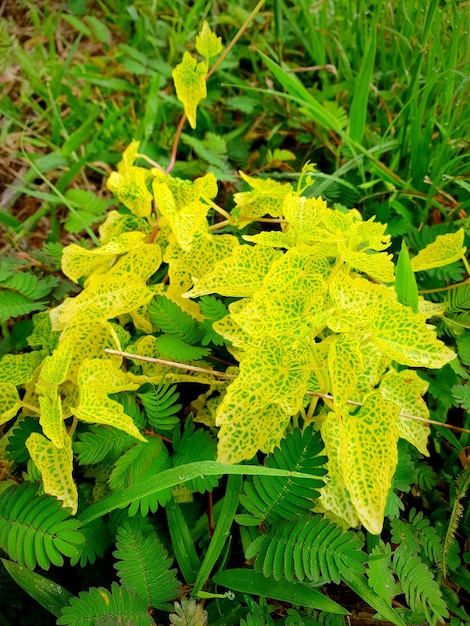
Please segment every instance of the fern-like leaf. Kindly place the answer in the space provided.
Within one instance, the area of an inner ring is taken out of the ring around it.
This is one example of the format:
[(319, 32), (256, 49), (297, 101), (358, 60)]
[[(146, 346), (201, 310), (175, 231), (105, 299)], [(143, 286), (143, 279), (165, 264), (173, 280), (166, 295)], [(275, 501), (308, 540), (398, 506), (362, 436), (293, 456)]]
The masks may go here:
[(138, 396), (142, 402), (149, 423), (156, 431), (169, 431), (174, 429), (179, 423), (179, 419), (177, 415), (182, 408), (182, 404), (178, 404), (179, 394), (176, 389), (176, 385), (172, 385), (163, 382), (157, 386), (149, 384), (144, 385), (140, 390)]
[(210, 352), (209, 348), (198, 346), (193, 346), (176, 336), (164, 334), (156, 338), (155, 343), (161, 357), (171, 360), (181, 362), (192, 361), (196, 361), (208, 355)]
[(33, 418), (28, 416), (17, 421), (8, 433), (8, 442), (6, 447), (6, 451), (9, 459), (11, 459), (18, 464), (26, 463), (30, 459), (30, 455), (26, 447), (26, 441), (33, 432), (40, 433), (42, 432), (38, 419)]
[(228, 310), (225, 304), (219, 299), (211, 295), (207, 295), (200, 298), (199, 303), (200, 307), (205, 319), (202, 323), (203, 328), (205, 333), (200, 343), (204, 346), (212, 343), (217, 346), (224, 345), (225, 341), (223, 337), (213, 329), (213, 323), (223, 318), (228, 314)]
[(73, 445), (74, 451), (78, 456), (78, 460), (81, 465), (95, 464), (104, 461), (113, 463), (128, 449), (135, 444), (135, 438), (123, 431), (110, 426), (102, 425), (91, 425), (87, 432), (82, 432), (78, 434), (78, 439)]
[(470, 384), (466, 384), (464, 385), (455, 385), (451, 387), (452, 396), (457, 403), (466, 410), (469, 411), (470, 409)]
[(142, 521), (138, 519), (127, 520), (117, 531), (116, 549), (113, 554), (118, 561), (115, 566), (122, 584), (145, 600), (148, 605), (160, 610), (171, 610), (172, 606), (169, 602), (178, 597), (180, 592), (180, 584), (176, 578), (177, 569), (170, 569), (172, 562), (155, 532), (147, 533), (142, 532)]
[(397, 592), (396, 585), (392, 570), (391, 564), (392, 552), (390, 544), (385, 544), (381, 541), (371, 552), (368, 559), (368, 571), (369, 585), (377, 594), (391, 605), (393, 599)]
[(85, 541), (85, 537), (79, 530), (80, 524), (79, 520), (70, 517), (68, 509), (62, 507), (60, 502), (54, 497), (47, 495), (37, 495), (35, 484), (24, 483), (18, 487), (12, 485), (0, 494), (0, 547), (14, 560), (30, 569), (34, 569), (38, 563), (43, 569), (49, 569), (51, 563), (61, 567), (64, 563), (64, 557), (75, 558), (80, 554), (80, 550)]
[[(282, 519), (294, 519), (313, 507), (314, 501), (319, 495), (318, 489), (322, 487), (324, 483), (326, 457), (321, 455), (323, 445), (320, 435), (311, 428), (307, 428), (303, 433), (298, 429), (293, 430), (266, 459), (265, 463), (267, 467), (286, 469), (311, 474), (312, 480), (279, 477), (268, 478), (255, 476), (253, 482), (245, 481), (245, 494), (241, 494), (240, 501), (252, 517), (252, 523), (260, 523), (266, 520), (271, 521)], [(249, 522), (248, 516), (244, 516), (238, 521), (243, 522)]]
[(294, 523), (287, 520), (282, 520), (271, 527), (248, 547), (246, 557), (251, 558), (257, 555), (254, 567), (256, 572), (261, 572), (267, 577), (272, 576), (278, 581), (285, 577), (289, 582), (295, 579), (302, 581), (306, 580), (339, 583), (348, 571), (363, 575), (366, 554), (362, 551), (362, 543), (357, 534), (347, 531), (319, 515), (307, 515), (300, 518)]
[(17, 317), (28, 314), (33, 311), (42, 310), (45, 308), (45, 302), (35, 302), (23, 294), (6, 288), (0, 285), (0, 322), (4, 322), (11, 318)]
[(421, 560), (418, 556), (412, 554), (402, 543), (396, 550), (392, 561), (394, 570), (398, 577), (402, 591), (405, 595), (408, 604), (413, 612), (424, 612), (426, 619), (429, 624), (436, 624), (437, 621), (444, 621), (448, 616), (448, 612), (439, 586), (428, 567)]
[(62, 614), (56, 622), (60, 626), (109, 626), (150, 626), (156, 624), (148, 613), (148, 607), (146, 601), (138, 595), (114, 582), (110, 591), (104, 588), (92, 588), (87, 592), (81, 592), (78, 597), (72, 598), (69, 605), (62, 609)]
[[(173, 460), (174, 467), (197, 461), (215, 460), (217, 456), (216, 443), (208, 433), (200, 427), (195, 431), (193, 421), (188, 421), (182, 433), (176, 432), (173, 438), (173, 446), (175, 453)], [(186, 487), (192, 492), (196, 492), (203, 493), (207, 491), (212, 491), (217, 485), (221, 475), (201, 477), (199, 477), (187, 482)]]
[(457, 312), (460, 311), (468, 311), (470, 308), (470, 284), (466, 284), (458, 287), (454, 289), (451, 289), (447, 292), (446, 297), (447, 306), (448, 310)]
[(183, 310), (174, 302), (164, 295), (158, 294), (149, 304), (148, 309), (152, 323), (165, 334), (173, 335), (190, 344), (198, 343), (202, 334), (197, 320)]

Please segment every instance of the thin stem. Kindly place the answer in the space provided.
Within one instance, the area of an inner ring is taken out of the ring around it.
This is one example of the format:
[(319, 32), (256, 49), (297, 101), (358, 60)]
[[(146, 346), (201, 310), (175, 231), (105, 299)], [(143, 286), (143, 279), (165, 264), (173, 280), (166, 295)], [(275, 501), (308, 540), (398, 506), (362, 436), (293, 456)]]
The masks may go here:
[(175, 164), (176, 160), (176, 155), (179, 142), (182, 130), (185, 122), (187, 118), (186, 114), (184, 113), (181, 118), (178, 125), (175, 135), (171, 154), (169, 163), (165, 171), (167, 174), (171, 172)]
[(266, 0), (260, 0), (232, 40), (231, 41), (224, 50), (206, 76), (206, 81), (208, 80), (228, 54), (239, 39), (243, 34), (256, 15), (261, 9), (265, 1)]
[(109, 354), (149, 362), (158, 364), (170, 367), (174, 367), (183, 370), (209, 374), (219, 378), (236, 379), (235, 375), (204, 368), (187, 364), (161, 359), (139, 355), (106, 348), (105, 352)]
[(424, 289), (418, 290), (418, 295), (426, 294), (442, 292), (448, 291), (454, 289), (456, 289), (462, 286), (470, 283), (470, 278), (468, 278), (458, 283), (454, 283), (454, 284), (439, 288), (429, 289)]
[[(160, 364), (165, 366), (174, 367), (185, 370), (209, 374), (220, 378), (231, 379), (237, 378), (236, 375), (190, 365), (161, 359), (133, 354), (106, 348), (105, 352), (109, 354)], [(431, 424), (464, 433), (470, 433), (470, 429), (466, 429), (437, 421), (409, 414), (404, 412), (400, 412), (399, 416), (428, 424)], [(334, 401), (333, 395), (317, 392), (309, 391), (307, 390), (305, 394), (323, 399), (327, 401)], [(362, 407), (364, 403), (348, 400), (347, 403), (354, 406)]]

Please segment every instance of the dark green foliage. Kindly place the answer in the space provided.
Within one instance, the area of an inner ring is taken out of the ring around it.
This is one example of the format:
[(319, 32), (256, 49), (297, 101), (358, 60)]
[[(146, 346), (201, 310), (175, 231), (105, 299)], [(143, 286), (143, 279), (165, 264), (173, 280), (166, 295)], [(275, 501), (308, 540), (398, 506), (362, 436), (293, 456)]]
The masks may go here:
[(213, 328), (213, 323), (228, 314), (228, 310), (224, 303), (214, 296), (207, 295), (200, 298), (199, 303), (202, 312), (206, 319), (201, 323), (205, 333), (201, 341), (202, 345), (208, 345), (210, 342), (217, 346), (224, 345), (224, 339)]
[(271, 522), (281, 519), (295, 519), (313, 507), (314, 501), (319, 495), (318, 489), (323, 485), (323, 477), (326, 472), (324, 466), (327, 457), (322, 456), (323, 446), (319, 433), (309, 427), (302, 432), (296, 429), (282, 440), (280, 446), (266, 458), (265, 463), (267, 467), (279, 468), (298, 471), (312, 475), (312, 481), (307, 481), (300, 479), (280, 477), (276, 478), (254, 477), (252, 482), (246, 480), (245, 485), (245, 493), (239, 498), (245, 509), (249, 512), (251, 516), (243, 516), (243, 523), (260, 523), (265, 520)]
[(439, 586), (430, 570), (424, 562), (410, 551), (404, 542), (396, 550), (393, 559), (393, 567), (398, 577), (402, 591), (405, 595), (408, 604), (412, 611), (418, 613), (423, 612), (426, 620), (429, 624), (434, 624), (438, 621), (443, 621), (444, 618), (448, 617), (448, 612)]
[(24, 483), (18, 487), (11, 486), (0, 494), (0, 546), (9, 556), (13, 560), (26, 567), (33, 569), (38, 565), (45, 570), (49, 569), (50, 565), (62, 566), (64, 562), (64, 556), (75, 559), (80, 553), (81, 547), (85, 541), (84, 535), (79, 531), (80, 523), (76, 518), (70, 517), (68, 510), (61, 507), (61, 503), (53, 497), (46, 495), (38, 496), (37, 491), (37, 485)]
[(178, 403), (179, 397), (176, 386), (163, 382), (157, 386), (149, 384), (145, 384), (139, 391), (138, 395), (143, 405), (148, 422), (157, 431), (172, 431), (179, 423), (178, 415), (183, 405)]
[[(188, 463), (197, 461), (212, 460), (216, 460), (216, 442), (205, 430), (199, 429), (195, 430), (194, 424), (192, 420), (188, 420), (183, 431), (176, 431), (173, 440), (173, 446), (175, 454), (173, 458), (173, 463), (175, 467)], [(186, 483), (187, 488), (191, 491), (202, 493), (213, 490), (217, 486), (220, 476), (201, 476)]]
[(28, 416), (20, 421), (16, 422), (9, 434), (8, 438), (7, 449), (8, 458), (12, 460), (18, 464), (25, 463), (29, 460), (30, 456), (25, 444), (27, 439), (32, 432), (42, 433), (39, 420)]
[(170, 569), (171, 562), (155, 531), (148, 532), (143, 526), (142, 522), (137, 518), (125, 522), (117, 529), (116, 544), (116, 549), (113, 554), (117, 561), (115, 566), (121, 582), (126, 588), (140, 596), (148, 605), (161, 610), (171, 610), (172, 606), (169, 602), (177, 598), (180, 592), (180, 584), (176, 578), (177, 569)]
[(78, 597), (71, 599), (69, 606), (65, 607), (56, 623), (61, 626), (100, 626), (129, 626), (149, 626), (155, 623), (148, 613), (148, 605), (142, 597), (113, 582), (110, 591), (102, 587), (92, 588), (87, 592), (81, 592)]
[(338, 526), (319, 515), (305, 515), (295, 522), (283, 520), (273, 525), (250, 545), (246, 552), (246, 557), (250, 559), (256, 555), (255, 570), (278, 580), (285, 578), (289, 581), (296, 580), (303, 580), (339, 583), (341, 579), (347, 579), (346, 572), (363, 573), (366, 556), (362, 549), (362, 543), (358, 535), (349, 531), (345, 532)]
[(78, 456), (78, 460), (81, 465), (95, 464), (104, 461), (109, 462), (113, 462), (120, 457), (122, 453), (135, 443), (135, 439), (123, 431), (110, 426), (102, 425), (91, 425), (88, 431), (78, 433), (78, 437), (73, 446), (75, 451)]
[(176, 336), (183, 341), (189, 344), (196, 343), (201, 339), (201, 331), (198, 322), (182, 309), (174, 302), (162, 295), (156, 295), (149, 305), (149, 312), (152, 323), (163, 333)]
[(190, 345), (176, 336), (165, 334), (156, 339), (156, 344), (158, 351), (160, 357), (166, 359), (179, 362), (194, 361), (201, 359), (209, 354), (210, 350), (204, 347)]
[(417, 554), (426, 559), (432, 563), (437, 564), (441, 561), (443, 549), (442, 540), (441, 536), (431, 524), (428, 518), (421, 512), (417, 512), (413, 507), (409, 513), (409, 523), (399, 520), (393, 520), (391, 524), (392, 534), (392, 542), (398, 544), (403, 543), (407, 548), (410, 554)]

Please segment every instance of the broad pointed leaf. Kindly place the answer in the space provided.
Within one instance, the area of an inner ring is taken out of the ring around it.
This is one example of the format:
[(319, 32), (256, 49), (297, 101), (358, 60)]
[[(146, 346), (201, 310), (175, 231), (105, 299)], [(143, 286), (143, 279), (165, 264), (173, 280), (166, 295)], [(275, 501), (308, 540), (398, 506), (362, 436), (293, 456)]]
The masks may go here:
[(414, 272), (423, 271), (444, 266), (454, 262), (460, 259), (465, 255), (466, 249), (463, 245), (464, 237), (465, 233), (463, 227), (456, 232), (438, 236), (435, 241), (429, 244), (414, 257), (410, 262)]
[(189, 52), (185, 52), (181, 63), (175, 67), (172, 73), (174, 81), (177, 97), (183, 103), (185, 112), (192, 129), (196, 128), (196, 112), (199, 102), (206, 97), (207, 93), (206, 84), (206, 76), (208, 67), (206, 62), (198, 62)]

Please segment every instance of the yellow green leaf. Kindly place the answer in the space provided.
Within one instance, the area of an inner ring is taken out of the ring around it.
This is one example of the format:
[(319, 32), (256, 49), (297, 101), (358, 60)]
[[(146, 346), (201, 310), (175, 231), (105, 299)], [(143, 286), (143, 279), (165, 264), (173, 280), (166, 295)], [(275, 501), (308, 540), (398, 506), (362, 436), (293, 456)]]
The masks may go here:
[[(381, 252), (375, 253), (371, 253), (362, 251), (349, 251), (344, 254), (345, 261), (354, 269), (367, 275), (374, 280), (385, 283), (390, 283), (394, 281), (394, 266), (391, 254), (386, 254)], [(341, 246), (339, 246), (339, 251), (341, 255)]]
[(71, 508), (71, 513), (76, 514), (78, 506), (78, 493), (72, 477), (72, 469), (73, 463), (71, 438), (65, 433), (63, 447), (59, 449), (54, 444), (39, 433), (33, 433), (27, 438), (26, 445), (33, 461), (41, 473), (44, 485), (45, 492), (55, 497), (63, 502), (63, 506)]
[(110, 425), (121, 430), (142, 441), (146, 441), (134, 423), (131, 417), (125, 413), (121, 404), (109, 398), (108, 394), (137, 389), (139, 384), (131, 381), (126, 374), (113, 366), (108, 359), (85, 359), (80, 368), (78, 379), (78, 384), (80, 391), (80, 404), (74, 411), (75, 416), (79, 419), (89, 423), (98, 423)]
[(14, 417), (21, 407), (22, 403), (20, 399), (15, 385), (8, 382), (0, 382), (0, 426)]
[(56, 448), (62, 448), (64, 445), (64, 441), (67, 436), (64, 427), (61, 398), (58, 393), (58, 386), (53, 386), (52, 388), (42, 389), (44, 395), (39, 397), (39, 404), (41, 412), (40, 419), (41, 426), (44, 433), (51, 441)]
[(414, 257), (411, 260), (411, 265), (414, 272), (423, 271), (444, 266), (463, 258), (466, 252), (466, 247), (463, 246), (464, 237), (465, 233), (463, 227), (456, 232), (437, 236), (436, 240), (429, 244)]
[(411, 309), (385, 298), (380, 298), (371, 305), (371, 325), (373, 333), (373, 340), (382, 351), (386, 355), (402, 364), (415, 367), (440, 368), (455, 358), (455, 353), (451, 350), (441, 341), (437, 339), (435, 329), (427, 325), (425, 317), (418, 313), (413, 313)]
[(108, 212), (106, 219), (99, 227), (100, 240), (103, 245), (125, 233), (135, 231), (139, 231), (146, 235), (150, 234), (152, 227), (148, 220), (132, 214), (122, 214), (115, 210), (113, 210)]
[(218, 434), (218, 461), (225, 463), (235, 464), (243, 460), (250, 459), (261, 449), (271, 449), (278, 444), (284, 433), (290, 418), (289, 414), (284, 411), (279, 405), (267, 404), (254, 411), (241, 413), (237, 420), (222, 424)]
[(252, 295), (263, 286), (263, 279), (267, 274), (274, 260), (283, 256), (282, 252), (261, 246), (250, 246), (246, 245), (234, 247), (231, 255), (216, 262), (212, 270), (204, 275), (200, 280), (196, 281), (192, 290), (185, 294), (186, 297), (197, 297), (208, 294), (215, 293), (226, 296), (237, 297), (246, 297)]
[(196, 49), (206, 60), (208, 62), (210, 58), (219, 54), (223, 48), (221, 37), (218, 37), (211, 31), (207, 21), (204, 21), (203, 26), (200, 32), (196, 37), (196, 44), (195, 42)]
[(361, 345), (364, 368), (360, 374), (356, 386), (357, 392), (351, 396), (352, 400), (362, 401), (364, 394), (377, 386), (383, 375), (392, 362), (391, 358), (385, 355), (379, 347), (370, 339), (365, 340), (361, 340)]
[(174, 236), (170, 237), (168, 246), (165, 252), (164, 259), (169, 265), (170, 287), (167, 294), (185, 310), (197, 318), (202, 320), (200, 312), (198, 317), (197, 306), (193, 309), (187, 309), (188, 301), (181, 297), (194, 283), (212, 270), (217, 262), (229, 256), (234, 248), (239, 245), (238, 239), (232, 235), (215, 235), (209, 232), (196, 234), (189, 250), (183, 250), (177, 243)]
[(146, 235), (140, 232), (126, 232), (111, 240), (100, 247), (90, 250), (74, 244), (72, 244), (64, 248), (62, 259), (62, 270), (66, 276), (77, 283), (80, 278), (88, 276), (98, 270), (105, 273), (114, 262), (117, 256), (129, 251), (142, 245), (142, 241)]
[(40, 376), (43, 382), (53, 385), (59, 385), (65, 382), (73, 355), (73, 337), (67, 336), (63, 336), (57, 347), (51, 356), (46, 357), (43, 362), (40, 372)]
[(190, 53), (185, 52), (181, 63), (176, 66), (172, 73), (174, 81), (177, 97), (183, 104), (186, 115), (192, 128), (196, 128), (196, 111), (199, 102), (206, 97), (207, 93), (206, 84), (206, 77), (208, 70), (207, 62), (198, 62)]
[[(264, 179), (249, 176), (240, 171), (239, 173), (245, 182), (249, 184), (252, 189), (251, 191), (234, 193), (234, 200), (237, 207), (233, 213), (235, 218), (239, 218), (251, 217), (255, 218), (267, 215), (274, 217), (282, 217), (283, 205), (284, 200), (287, 194), (292, 192), (292, 186), (288, 183), (284, 184), (268, 178)], [(247, 220), (242, 220), (241, 225), (245, 224)]]
[(361, 347), (358, 340), (347, 334), (341, 334), (332, 343), (330, 347), (328, 360), (330, 377), (334, 399), (335, 411), (340, 412), (344, 406), (354, 393), (360, 374), (364, 368)]
[(309, 198), (290, 192), (285, 197), (282, 209), (285, 217), (291, 227), (303, 241), (308, 241), (315, 238), (316, 228), (322, 221), (329, 210), (325, 202), (321, 197), (315, 198)]
[(217, 425), (221, 425), (239, 421), (246, 412), (250, 413), (258, 411), (270, 404), (276, 404), (286, 413), (293, 415), (299, 411), (306, 391), (311, 365), (311, 355), (308, 346), (304, 344), (296, 348), (288, 348), (281, 341), (271, 337), (266, 337), (259, 346), (247, 351), (240, 365), (240, 373), (233, 383), (228, 387), (227, 392), (217, 412)]
[(343, 483), (347, 488), (362, 524), (373, 534), (380, 534), (382, 528), (386, 501), (398, 460), (397, 445), (398, 439), (397, 418), (400, 411), (398, 406), (384, 399), (379, 392), (374, 392), (365, 401), (358, 413), (354, 415), (346, 414), (342, 418), (340, 437), (340, 451), (339, 456)]
[[(430, 416), (429, 410), (422, 397), (427, 391), (428, 383), (419, 377), (415, 370), (403, 370), (399, 372), (392, 370), (383, 377), (380, 386), (380, 391), (383, 397), (399, 406), (402, 413), (428, 420)], [(428, 456), (427, 444), (430, 431), (429, 425), (425, 422), (416, 420), (400, 415), (397, 421), (398, 432), (400, 437), (407, 440), (419, 450), (423, 455)]]
[(139, 146), (139, 142), (133, 141), (128, 148), (124, 151), (123, 158), (118, 166), (118, 172), (112, 172), (107, 182), (107, 186), (126, 207), (130, 209), (132, 213), (139, 217), (149, 217), (152, 207), (152, 196), (147, 187), (151, 175), (148, 170), (133, 165)]
[(0, 383), (7, 382), (15, 386), (23, 385), (33, 380), (38, 367), (44, 359), (44, 353), (37, 351), (19, 354), (9, 354), (4, 356), (0, 361)]
[[(325, 447), (325, 451), (328, 457), (328, 479), (324, 486), (320, 489), (320, 505), (325, 509), (341, 519), (345, 520), (349, 526), (354, 527), (358, 525), (360, 521), (355, 508), (351, 501), (349, 493), (343, 482), (342, 475), (340, 457), (340, 446), (341, 418), (336, 412), (329, 412), (323, 421), (321, 427), (321, 434)], [(347, 407), (344, 407), (343, 414), (347, 412)]]

